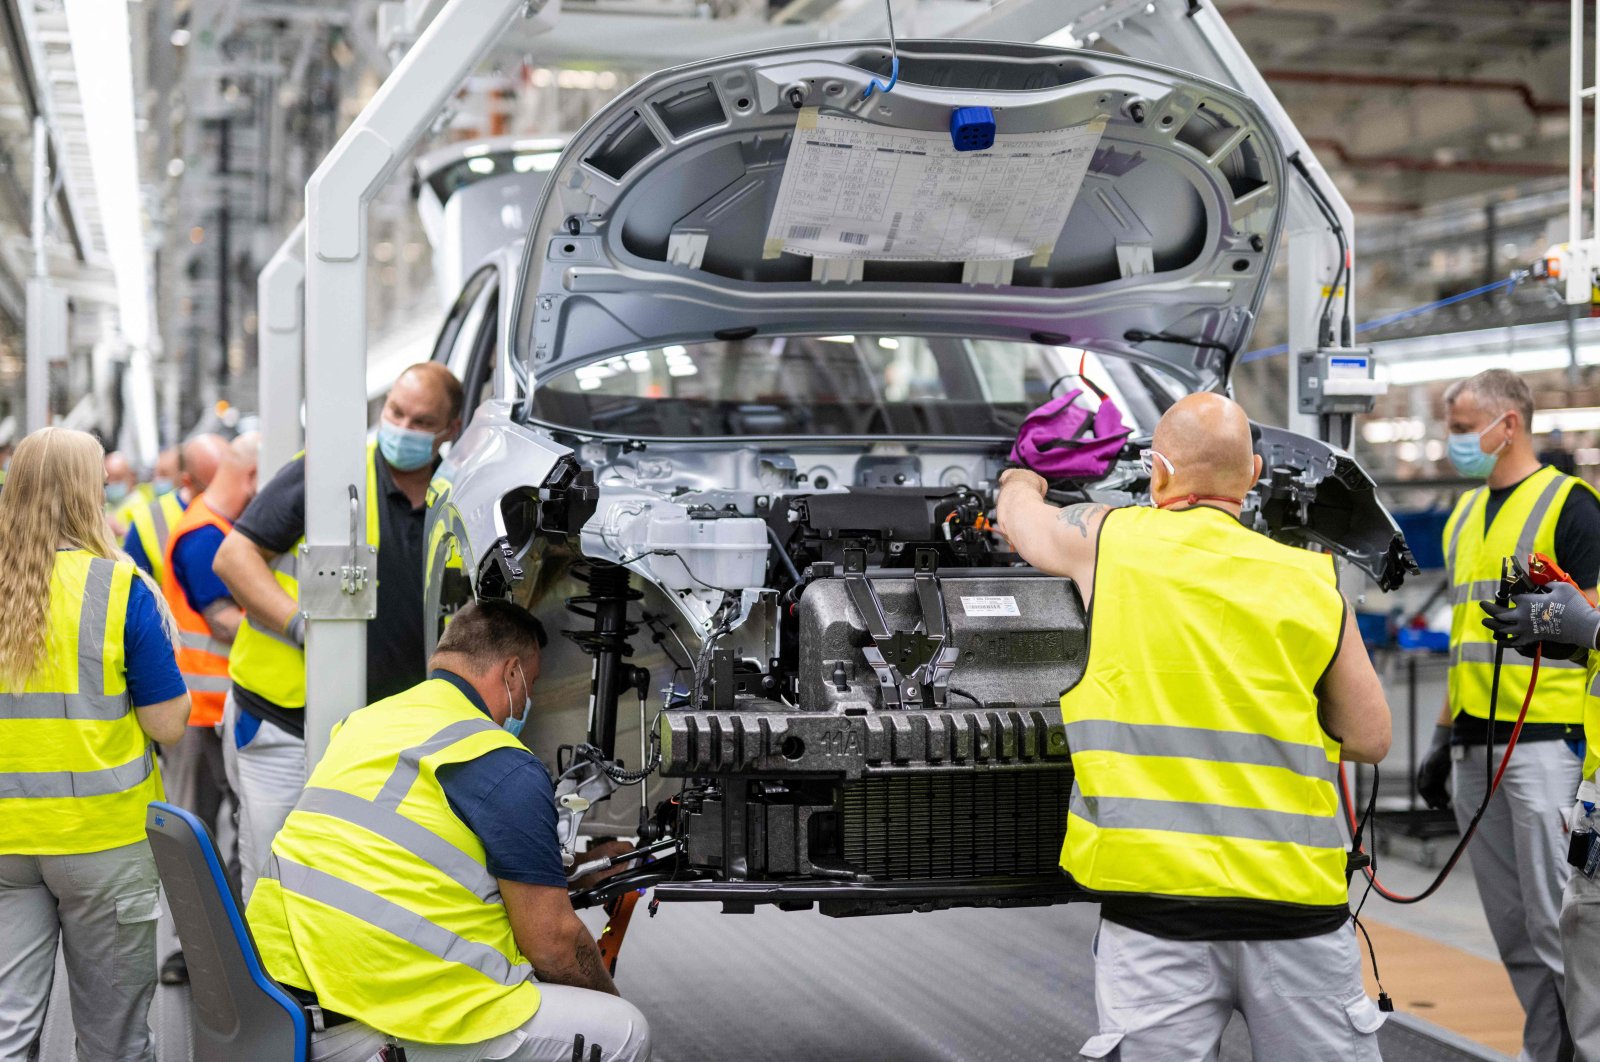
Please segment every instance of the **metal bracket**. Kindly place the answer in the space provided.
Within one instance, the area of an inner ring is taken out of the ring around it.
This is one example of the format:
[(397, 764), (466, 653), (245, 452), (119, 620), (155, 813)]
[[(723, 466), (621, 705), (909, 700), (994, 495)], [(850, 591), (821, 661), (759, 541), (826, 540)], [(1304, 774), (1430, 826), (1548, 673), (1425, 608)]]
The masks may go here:
[(357, 488), (349, 484), (350, 512), (349, 539), (347, 546), (313, 546), (302, 543), (299, 548), (299, 600), (301, 614), (311, 620), (370, 620), (375, 618), (377, 593), (376, 570), (376, 547), (360, 543), (361, 502)]
[(945, 704), (949, 674), (953, 669), (959, 652), (948, 637), (948, 616), (937, 574), (937, 554), (934, 550), (918, 549), (915, 558), (914, 584), (922, 618), (916, 629), (890, 631), (877, 589), (865, 574), (865, 553), (861, 549), (844, 550), (845, 584), (852, 603), (861, 616), (871, 640), (861, 649), (875, 676), (883, 698), (883, 707), (890, 710), (921, 705), (935, 707)]

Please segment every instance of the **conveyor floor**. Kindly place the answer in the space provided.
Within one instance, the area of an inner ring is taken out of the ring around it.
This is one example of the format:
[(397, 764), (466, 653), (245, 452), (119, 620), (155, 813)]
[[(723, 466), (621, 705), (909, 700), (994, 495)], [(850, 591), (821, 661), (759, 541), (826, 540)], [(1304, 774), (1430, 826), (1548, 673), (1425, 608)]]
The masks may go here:
[[(721, 915), (716, 905), (663, 905), (654, 920), (638, 908), (621, 955), (618, 986), (653, 1022), (656, 1062), (1021, 1062), (1075, 1059), (1076, 1049), (1094, 1030), (1091, 942), (1097, 919), (1096, 907), (1081, 904), (1040, 910), (964, 911), (843, 920), (763, 909), (752, 915)], [(1455, 1062), (1505, 1058), (1404, 1014), (1392, 1017), (1381, 1034), (1386, 1062)], [(187, 989), (159, 988), (151, 1019), (159, 1042), (159, 1062), (186, 1062), (190, 1057), (186, 1020)], [(72, 1060), (70, 1016), (59, 976), (40, 1062)], [(1230, 1062), (1251, 1058), (1247, 1032), (1237, 1018), (1226, 1034), (1220, 1059)], [(171, 936), (164, 926), (162, 955)]]

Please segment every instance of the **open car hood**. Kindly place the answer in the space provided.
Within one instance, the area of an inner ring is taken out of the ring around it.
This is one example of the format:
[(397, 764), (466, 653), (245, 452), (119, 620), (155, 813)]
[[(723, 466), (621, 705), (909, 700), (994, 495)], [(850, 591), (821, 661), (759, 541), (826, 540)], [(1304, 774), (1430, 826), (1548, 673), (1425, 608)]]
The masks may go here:
[[(547, 187), (531, 231), (517, 309), (516, 350), (538, 380), (590, 361), (669, 343), (752, 335), (912, 330), (1086, 347), (1152, 362), (1195, 389), (1218, 387), (1248, 338), (1278, 244), (1286, 169), (1280, 142), (1249, 99), (1201, 78), (1106, 54), (1038, 46), (937, 40), (901, 42), (898, 82), (887, 92), (867, 88), (890, 80), (891, 53), (876, 42), (802, 46), (715, 60), (660, 72), (638, 83), (595, 116), (569, 143)], [(968, 107), (991, 107), (999, 137), (987, 150), (954, 151), (951, 115)]]

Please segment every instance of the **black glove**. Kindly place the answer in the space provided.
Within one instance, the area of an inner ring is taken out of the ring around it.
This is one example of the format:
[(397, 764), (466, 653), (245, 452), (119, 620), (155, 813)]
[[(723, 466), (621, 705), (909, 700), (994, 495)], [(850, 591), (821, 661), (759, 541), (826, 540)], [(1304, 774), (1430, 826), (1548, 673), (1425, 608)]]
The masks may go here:
[(1428, 807), (1435, 810), (1446, 810), (1452, 805), (1448, 783), (1451, 771), (1450, 748), (1452, 729), (1450, 725), (1438, 725), (1428, 749), (1421, 760), (1416, 779), (1416, 786), (1419, 794)]
[[(1592, 649), (1600, 629), (1600, 614), (1577, 589), (1566, 583), (1552, 583), (1546, 592), (1527, 593), (1512, 596), (1510, 606), (1501, 606), (1492, 601), (1481, 601), (1480, 605), (1487, 615), (1482, 624), (1496, 634), (1498, 640), (1514, 647), (1527, 647), (1539, 643), (1552, 643), (1556, 645)], [(1555, 655), (1566, 656), (1566, 651), (1558, 651)]]

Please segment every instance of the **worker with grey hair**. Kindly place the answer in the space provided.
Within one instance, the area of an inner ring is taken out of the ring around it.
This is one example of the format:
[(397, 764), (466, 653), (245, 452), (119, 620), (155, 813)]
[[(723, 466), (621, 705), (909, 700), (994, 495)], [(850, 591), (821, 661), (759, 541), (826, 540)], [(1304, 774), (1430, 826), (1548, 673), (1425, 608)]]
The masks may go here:
[(594, 940), (571, 906), (558, 832), (554, 792), (548, 772), (518, 738), (531, 715), (545, 631), (526, 610), (508, 601), (472, 602), (454, 615), (431, 658), (425, 681), (350, 715), (339, 726), (279, 833), (248, 902), (247, 917), (267, 971), (311, 1009), (316, 1025), (309, 1054), (313, 1062), (363, 1062), (391, 1044), (383, 1057), (435, 1062), (499, 1059), (509, 1062), (632, 1062), (650, 1057), (650, 1030), (641, 1012), (620, 997)]
[[(1535, 401), (1525, 381), (1509, 370), (1493, 369), (1454, 384), (1445, 393), (1451, 462), (1463, 476), (1485, 482), (1462, 495), (1444, 529), (1444, 553), (1452, 595), (1451, 660), (1445, 705), (1417, 776), (1418, 791), (1431, 808), (1453, 807), (1458, 825), (1465, 831), (1487, 793), (1485, 743), (1504, 749), (1530, 684), (1531, 661), (1511, 652), (1503, 655), (1493, 732), (1488, 718), (1495, 673), (1493, 634), (1483, 626), (1478, 601), (1494, 597), (1505, 557), (1544, 553), (1591, 593), (1600, 575), (1600, 496), (1587, 483), (1539, 463), (1531, 433)], [(1563, 967), (1558, 923), (1563, 891), (1570, 873), (1563, 810), (1571, 806), (1579, 780), (1585, 674), (1583, 664), (1550, 656), (1544, 660), (1515, 754), (1479, 822), (1471, 863), (1490, 930), (1525, 1013), (1522, 1060), (1556, 1062), (1570, 1052), (1562, 1000)]]

